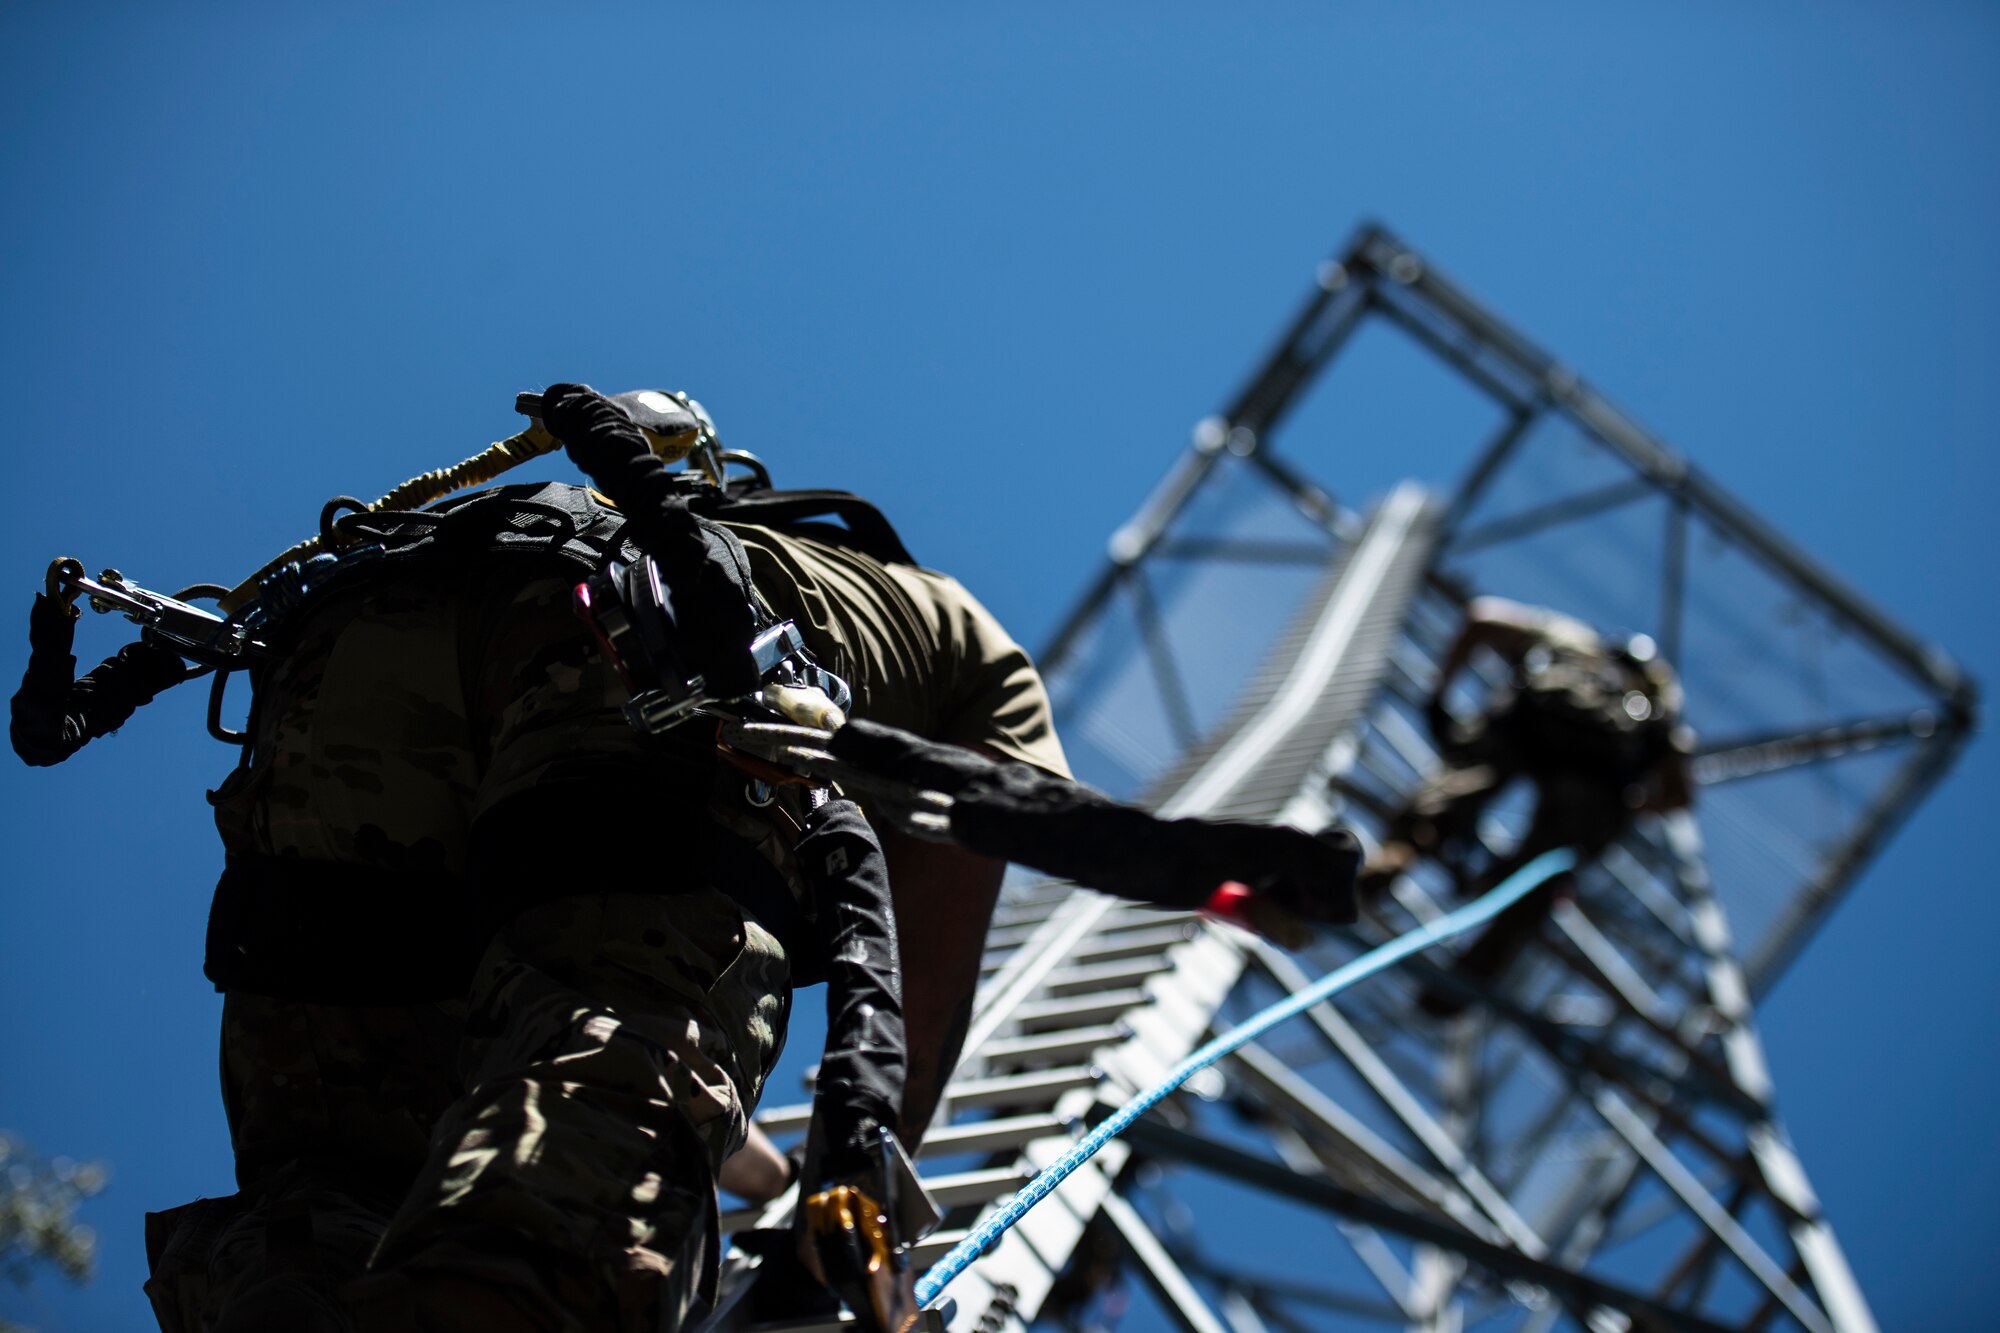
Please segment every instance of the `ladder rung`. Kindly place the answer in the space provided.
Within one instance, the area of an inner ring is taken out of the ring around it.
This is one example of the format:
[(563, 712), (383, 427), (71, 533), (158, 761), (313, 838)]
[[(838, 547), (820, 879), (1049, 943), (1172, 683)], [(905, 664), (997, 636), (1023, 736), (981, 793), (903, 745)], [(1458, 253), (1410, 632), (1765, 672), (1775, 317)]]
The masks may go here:
[(1108, 961), (1164, 951), (1193, 937), (1196, 931), (1190, 923), (1182, 922), (1147, 929), (1124, 932), (1108, 937), (1096, 937), (1079, 947), (1071, 957), (1078, 963)]
[(1023, 1188), (1034, 1175), (1033, 1169), (1024, 1170), (1016, 1165), (957, 1173), (924, 1180), (925, 1188), (942, 1209), (977, 1203), (982, 1204)]
[(754, 1206), (722, 1210), (719, 1215), (719, 1231), (724, 1235), (754, 1227), (767, 1205)]
[(1099, 934), (1179, 924), (1198, 920), (1199, 914), (1194, 912), (1129, 904), (1114, 909), (1108, 913), (1097, 929)]
[(1054, 912), (1056, 904), (1051, 902), (1016, 904), (1003, 904), (996, 908), (991, 919), (990, 930), (1024, 925), (1033, 926), (1046, 921)]
[[(922, 1183), (934, 1202), (943, 1210), (970, 1204), (983, 1204), (1017, 1191), (1026, 1185), (1034, 1173), (1016, 1165), (952, 1173), (926, 1179)], [(731, 1210), (721, 1213), (719, 1223), (721, 1232), (730, 1233), (754, 1226), (764, 1209), (759, 1206)]]
[[(1161, 952), (1193, 936), (1195, 918), (1184, 914), (1162, 915), (1149, 911), (1142, 917), (1121, 920), (1116, 913), (1072, 951), (1071, 958), (1078, 962), (1106, 961)], [(982, 970), (989, 973), (1004, 965), (1013, 952), (1028, 941), (1043, 922), (994, 927), (987, 935)]]
[(1044, 1031), (1059, 1027), (1072, 1027), (1100, 1023), (1116, 1018), (1129, 1010), (1149, 1002), (1149, 998), (1144, 991), (1134, 988), (1124, 988), (1056, 999), (1025, 1003), (1016, 1010), (1015, 1018), (1023, 1031)]
[(970, 1234), (970, 1229), (952, 1229), (936, 1231), (911, 1248), (912, 1264), (920, 1274), (939, 1261)]
[(1049, 1114), (1031, 1114), (982, 1120), (951, 1125), (934, 1130), (926, 1137), (919, 1150), (919, 1161), (927, 1157), (989, 1152), (1017, 1148), (1033, 1140), (1066, 1133), (1063, 1120)]
[[(952, 1106), (991, 1108), (1043, 1097), (1050, 1101), (1068, 1090), (1095, 1085), (1099, 1072), (1085, 1065), (958, 1081), (950, 1086), (949, 1101)], [(996, 1138), (991, 1147), (1004, 1147), (1061, 1130), (1061, 1123), (1047, 1115), (1026, 1115), (1001, 1119), (991, 1119), (936, 1128), (926, 1137), (921, 1150), (924, 1155), (953, 1151), (986, 1151), (986, 1138)], [(804, 1132), (812, 1110), (810, 1102), (770, 1108), (755, 1116), (756, 1123), (770, 1135)]]
[(1096, 1069), (1084, 1065), (956, 1082), (948, 1087), (946, 1094), (952, 1107), (995, 1107), (1042, 1103), (1052, 1106), (1061, 1095), (1075, 1089), (1094, 1087), (1101, 1076)]
[(1061, 880), (1045, 880), (1008, 890), (1003, 894), (1002, 902), (1007, 905), (1044, 904), (1063, 901), (1079, 891), (1072, 882)]
[(780, 1135), (803, 1131), (809, 1122), (812, 1108), (810, 1101), (760, 1110), (754, 1117), (754, 1122), (769, 1135)]
[(995, 925), (987, 934), (985, 946), (988, 953), (1017, 947), (1032, 936), (1042, 923), (1035, 922), (1008, 926)]
[(1125, 959), (1093, 963), (1089, 965), (1064, 968), (1052, 973), (1046, 984), (1046, 993), (1055, 996), (1142, 984), (1147, 978), (1170, 968), (1171, 964), (1160, 955), (1142, 955)]
[(1123, 1024), (1105, 1024), (1076, 1029), (1064, 1029), (1045, 1034), (990, 1040), (980, 1053), (987, 1061), (998, 1064), (1036, 1060), (1072, 1060), (1085, 1057), (1098, 1048), (1120, 1042), (1130, 1034)]

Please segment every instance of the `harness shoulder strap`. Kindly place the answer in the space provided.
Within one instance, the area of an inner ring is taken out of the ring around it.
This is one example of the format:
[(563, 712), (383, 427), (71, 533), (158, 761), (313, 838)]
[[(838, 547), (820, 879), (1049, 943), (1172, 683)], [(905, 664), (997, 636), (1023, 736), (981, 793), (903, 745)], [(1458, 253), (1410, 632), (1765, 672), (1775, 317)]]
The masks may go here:
[(425, 510), (367, 511), (342, 516), (333, 525), (347, 543), (339, 552), (327, 552), (276, 568), (260, 582), (252, 618), (266, 635), (326, 594), (361, 586), (420, 561), (458, 562), (494, 555), (552, 558), (586, 573), (596, 572), (614, 558), (635, 559), (638, 551), (623, 539), (624, 517), (593, 499), (585, 488), (559, 483), (500, 486), (452, 498)]
[(721, 523), (698, 513), (694, 516), (708, 547), (710, 559), (725, 571), (741, 591), (746, 601), (752, 606), (760, 629), (773, 622), (774, 617), (766, 603), (757, 594), (747, 553), (740, 539)]
[[(734, 483), (725, 494), (696, 501), (696, 508), (713, 518), (758, 524), (800, 532), (831, 543), (855, 549), (885, 563), (917, 564), (893, 526), (877, 507), (861, 497), (845, 491), (816, 489), (776, 490), (753, 488), (746, 483)], [(840, 524), (820, 521), (830, 516), (840, 519)]]

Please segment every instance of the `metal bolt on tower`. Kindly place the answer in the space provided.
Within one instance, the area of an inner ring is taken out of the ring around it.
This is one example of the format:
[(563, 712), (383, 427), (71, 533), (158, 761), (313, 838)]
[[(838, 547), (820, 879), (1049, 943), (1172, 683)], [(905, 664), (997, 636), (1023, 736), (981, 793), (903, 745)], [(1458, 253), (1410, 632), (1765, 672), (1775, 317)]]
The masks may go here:
[[(1874, 1321), (1775, 1111), (1752, 1009), (1875, 851), (1939, 779), (1970, 732), (1976, 695), (1969, 680), (1382, 229), (1368, 226), (1332, 261), (1264, 364), (1112, 540), (1110, 560), (1041, 658), (1080, 778), (1168, 813), (1375, 829), (1437, 762), (1421, 722), (1437, 659), (1469, 594), (1492, 593), (1556, 608), (1609, 630), (1650, 633), (1680, 672), (1699, 744), (1694, 812), (1644, 820), (1580, 875), (1527, 954), (1458, 1019), (1427, 1017), (1414, 1001), (1425, 984), (1467, 985), (1425, 958), (1322, 1005), (1197, 1079), (1076, 1173), (958, 1280), (931, 1326), (996, 1333), (1055, 1316), (1079, 1328), (1102, 1317), (1112, 1274), (1136, 1276), (1171, 1322), (1197, 1333), (1373, 1328), (1874, 1330)], [(1213, 1033), (1451, 903), (1445, 874), (1426, 864), (1399, 881), (1384, 917), (1290, 956), (1233, 929), (1042, 883), (1011, 889), (996, 921), (966, 1056), (920, 1165), (950, 1217), (918, 1256), (926, 1265), (1072, 1143), (1081, 1125), (1151, 1084)], [(1360, 445), (1449, 429), (1483, 441), (1458, 491), (1442, 498), (1405, 483), (1361, 516), (1307, 475)], [(1502, 797), (1481, 833), (1498, 845), (1518, 835), (1521, 803)], [(758, 1117), (774, 1134), (803, 1128), (804, 1106)]]

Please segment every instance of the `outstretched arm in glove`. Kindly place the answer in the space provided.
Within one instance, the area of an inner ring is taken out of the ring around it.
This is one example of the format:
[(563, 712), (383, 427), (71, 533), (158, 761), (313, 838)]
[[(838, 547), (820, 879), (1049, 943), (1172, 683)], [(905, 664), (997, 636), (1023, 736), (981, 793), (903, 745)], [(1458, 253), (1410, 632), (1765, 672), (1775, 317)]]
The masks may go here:
[(50, 766), (64, 761), (90, 741), (118, 729), (138, 707), (191, 674), (187, 664), (173, 651), (143, 640), (129, 644), (79, 680), (74, 677), (76, 660), (72, 652), (75, 613), (57, 598), (38, 594), (30, 618), (31, 657), (20, 688), (11, 700), (10, 741), (16, 753), (31, 766)]
[[(832, 735), (827, 747), (835, 759), (855, 770), (949, 798), (949, 840), (967, 851), (1024, 865), (1119, 896), (1170, 908), (1200, 909), (1232, 902), (1245, 909), (1234, 914), (1255, 927), (1259, 920), (1342, 923), (1354, 920), (1353, 880), (1360, 852), (1352, 836), (1336, 829), (1317, 836), (1279, 826), (1186, 819), (1163, 819), (1022, 763), (998, 761), (857, 718)], [(1239, 890), (1216, 903), (1217, 891), (1228, 884)]]

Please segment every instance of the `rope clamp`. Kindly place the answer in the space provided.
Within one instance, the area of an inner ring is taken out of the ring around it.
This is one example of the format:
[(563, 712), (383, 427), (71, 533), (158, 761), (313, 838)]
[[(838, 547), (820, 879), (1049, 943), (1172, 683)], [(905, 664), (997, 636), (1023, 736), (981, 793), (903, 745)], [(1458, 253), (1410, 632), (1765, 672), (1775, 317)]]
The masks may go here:
[(73, 617), (80, 616), (79, 598), (87, 600), (92, 610), (102, 614), (119, 613), (176, 652), (205, 664), (231, 670), (244, 664), (245, 656), (263, 654), (267, 645), (250, 637), (248, 627), (240, 621), (225, 618), (182, 601), (208, 585), (198, 585), (175, 596), (157, 593), (131, 582), (115, 568), (106, 568), (94, 579), (86, 575), (80, 562), (66, 556), (51, 563), (46, 580), (49, 595), (65, 604)]

